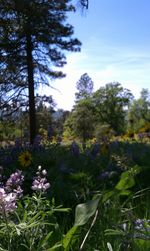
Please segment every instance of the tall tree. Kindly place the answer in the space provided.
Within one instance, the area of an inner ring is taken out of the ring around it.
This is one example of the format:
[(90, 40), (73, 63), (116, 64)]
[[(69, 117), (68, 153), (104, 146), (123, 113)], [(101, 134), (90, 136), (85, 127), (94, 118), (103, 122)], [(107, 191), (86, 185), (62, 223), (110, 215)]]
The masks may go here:
[(53, 116), (53, 129), (54, 135), (59, 137), (59, 136), (61, 137), (63, 133), (64, 128), (64, 124), (70, 113), (69, 111), (61, 109), (59, 109), (56, 111), (55, 112)]
[(93, 85), (94, 85), (92, 80), (88, 75), (87, 73), (84, 73), (80, 78), (78, 82), (77, 81), (76, 85), (78, 92), (75, 93), (76, 98), (76, 102), (77, 102), (84, 99), (88, 98), (92, 95), (93, 89)]
[(129, 108), (128, 116), (129, 128), (132, 129), (133, 132), (137, 132), (138, 130), (146, 125), (150, 124), (150, 91), (147, 89), (142, 88), (144, 89), (141, 90), (140, 97), (141, 98), (133, 100)]
[(106, 84), (106, 86), (102, 87), (101, 87), (94, 93), (92, 98), (93, 100), (93, 109), (94, 107), (96, 117), (99, 122), (108, 124), (117, 134), (121, 133), (123, 130), (125, 125), (125, 121), (126, 113), (128, 106), (133, 97), (132, 93), (127, 89), (123, 88), (120, 83), (116, 82)]
[(87, 141), (85, 140), (92, 138), (94, 130), (94, 117), (93, 112), (91, 108), (91, 102), (90, 98), (88, 99), (86, 99), (80, 100), (74, 108), (74, 109), (70, 114), (67, 119), (65, 124), (65, 128), (71, 130), (69, 131), (73, 133), (71, 134), (77, 137), (81, 140), (83, 144)]
[(65, 76), (61, 71), (56, 71), (54, 67), (62, 67), (66, 62), (66, 58), (63, 52), (64, 50), (71, 51), (79, 51), (81, 44), (79, 40), (75, 38), (71, 38), (74, 32), (72, 25), (67, 23), (67, 13), (75, 10), (75, 9), (70, 0), (61, 1), (55, 0), (51, 1), (52, 0), (0, 0), (0, 66), (1, 70), (0, 75), (0, 92), (3, 97), (1, 100), (1, 109), (12, 101), (17, 103), (21, 96), (26, 95), (28, 89), (29, 110), (30, 132), (30, 141), (32, 144), (36, 134), (35, 102), (35, 89), (42, 83), (49, 85), (49, 78), (61, 78)]

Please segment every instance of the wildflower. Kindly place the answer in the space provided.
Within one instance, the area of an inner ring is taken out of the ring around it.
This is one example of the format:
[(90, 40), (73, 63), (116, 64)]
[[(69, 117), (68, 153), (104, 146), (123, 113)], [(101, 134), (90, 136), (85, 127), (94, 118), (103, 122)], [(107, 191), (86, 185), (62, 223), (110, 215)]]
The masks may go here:
[(137, 219), (134, 223), (135, 227), (134, 226), (135, 230), (134, 237), (135, 238), (143, 239), (148, 240), (146, 239), (150, 240), (150, 220), (142, 219)]
[(47, 171), (45, 170), (46, 169), (42, 170), (42, 173), (44, 176), (47, 175)]
[(74, 141), (73, 141), (70, 148), (71, 152), (74, 156), (78, 157), (80, 152), (79, 153), (79, 148), (78, 144)]
[(36, 135), (36, 137), (35, 137), (33, 145), (35, 148), (40, 146), (42, 140), (42, 136), (40, 135)]
[(19, 198), (22, 194), (23, 190), (22, 191), (21, 186), (24, 180), (24, 176), (22, 175), (22, 171), (18, 170), (14, 173), (12, 173), (6, 183), (6, 188), (5, 186), (6, 191), (10, 192), (11, 191), (16, 193)]
[(0, 212), (5, 212), (6, 214), (12, 212), (17, 208), (16, 203), (16, 201), (17, 197), (15, 193), (9, 193), (7, 194), (4, 188), (0, 188)]
[(135, 229), (140, 231), (145, 230), (146, 230), (150, 231), (150, 220), (141, 219), (137, 219), (134, 224), (135, 224)]
[(32, 156), (28, 151), (24, 151), (26, 152), (21, 153), (18, 159), (19, 163), (20, 161), (21, 166), (26, 167), (27, 167), (31, 164), (32, 158)]
[(106, 171), (105, 171), (101, 173), (100, 174), (98, 177), (98, 179), (103, 180), (105, 180), (109, 178), (110, 172)]
[(95, 143), (92, 148), (91, 153), (93, 157), (96, 157), (98, 154), (100, 150), (100, 144), (96, 143)]
[(32, 185), (32, 187), (31, 187), (33, 191), (40, 192), (44, 192), (50, 187), (50, 183), (48, 182), (47, 181), (46, 177), (45, 177), (47, 173), (48, 172), (44, 169), (43, 171), (41, 168), (41, 166), (38, 167), (38, 172), (36, 173), (37, 175), (34, 179)]
[(33, 182), (32, 186), (32, 190), (39, 192), (45, 192), (50, 186), (51, 185), (47, 182), (46, 178), (37, 178), (39, 179), (35, 179)]
[(40, 172), (42, 168), (40, 164), (38, 167), (38, 171)]
[(15, 146), (16, 148), (20, 148), (22, 145), (22, 143), (21, 138), (16, 138), (15, 141)]

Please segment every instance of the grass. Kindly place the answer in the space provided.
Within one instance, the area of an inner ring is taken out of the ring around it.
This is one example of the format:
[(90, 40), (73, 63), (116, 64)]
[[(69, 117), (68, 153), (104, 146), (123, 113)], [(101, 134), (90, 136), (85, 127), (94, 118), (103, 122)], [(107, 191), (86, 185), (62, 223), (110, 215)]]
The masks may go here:
[[(58, 209), (53, 213), (60, 230), (60, 242), (56, 241), (57, 246), (53, 250), (77, 251), (81, 250), (92, 251), (122, 251), (126, 250), (141, 251), (150, 251), (150, 213), (149, 209), (150, 201), (150, 191), (149, 187), (150, 171), (149, 160), (150, 162), (150, 144), (136, 141), (127, 142), (123, 141), (114, 141), (105, 146), (105, 152), (101, 143), (97, 152), (93, 152), (94, 145), (89, 144), (87, 149), (79, 148), (77, 152), (71, 150), (71, 145), (65, 146), (54, 144), (45, 145), (41, 147), (33, 148), (27, 147), (32, 156), (32, 161), (31, 165), (24, 169), (18, 161), (18, 155), (25, 149), (12, 147), (8, 148), (1, 148), (0, 153), (0, 163), (3, 167), (3, 183), (11, 173), (17, 169), (21, 169), (25, 177), (24, 188), (24, 195), (33, 196), (30, 187), (38, 165), (47, 170), (48, 174), (47, 178), (51, 185), (45, 199), (51, 204), (53, 200), (56, 208), (62, 205), (63, 208), (71, 208), (67, 213), (61, 213)], [(41, 250), (50, 250), (50, 241), (43, 245)], [(97, 195), (101, 196), (97, 205), (92, 206)], [(0, 235), (2, 239), (2, 224), (3, 222), (1, 217)], [(142, 222), (140, 227), (135, 225), (138, 219)], [(76, 224), (78, 217), (81, 224)], [(32, 239), (32, 232), (29, 231), (30, 238)], [(29, 250), (27, 247), (21, 250)], [(49, 230), (45, 229), (47, 235)], [(40, 238), (40, 233), (38, 233), (38, 238)], [(9, 160), (9, 156), (14, 156), (10, 159)], [(35, 249), (33, 244), (32, 251)], [(56, 243), (53, 239), (53, 245)]]

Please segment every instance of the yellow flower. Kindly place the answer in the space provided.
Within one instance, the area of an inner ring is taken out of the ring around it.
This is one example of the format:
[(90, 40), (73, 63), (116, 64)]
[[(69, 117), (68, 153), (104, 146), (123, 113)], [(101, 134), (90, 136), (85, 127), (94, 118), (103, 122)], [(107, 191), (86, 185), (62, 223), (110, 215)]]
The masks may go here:
[(20, 162), (21, 166), (26, 167), (28, 167), (31, 163), (32, 159), (32, 155), (28, 152), (30, 151), (25, 151), (23, 152), (19, 155), (18, 160)]

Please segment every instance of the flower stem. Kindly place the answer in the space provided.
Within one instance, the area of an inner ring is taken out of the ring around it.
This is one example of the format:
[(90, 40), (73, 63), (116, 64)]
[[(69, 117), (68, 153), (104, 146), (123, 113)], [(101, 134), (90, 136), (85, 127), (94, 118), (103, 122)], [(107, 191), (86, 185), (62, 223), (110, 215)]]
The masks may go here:
[(6, 224), (7, 232), (8, 236), (7, 234), (8, 238), (8, 251), (11, 251), (11, 241), (10, 230), (8, 222), (7, 214), (6, 213), (4, 205), (3, 207), (3, 216), (5, 224)]

